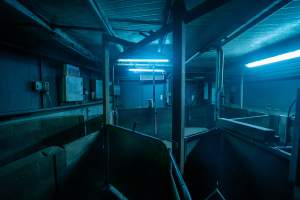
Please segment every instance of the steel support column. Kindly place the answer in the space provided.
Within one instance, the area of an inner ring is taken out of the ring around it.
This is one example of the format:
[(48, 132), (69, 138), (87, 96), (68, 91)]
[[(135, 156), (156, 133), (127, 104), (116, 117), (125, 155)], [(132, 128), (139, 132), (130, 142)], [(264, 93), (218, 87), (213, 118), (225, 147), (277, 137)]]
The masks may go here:
[(296, 116), (295, 121), (295, 125), (293, 133), (293, 141), (292, 146), (293, 144), (291, 160), (290, 165), (290, 179), (294, 185), (294, 198), (292, 199), (299, 199), (300, 197), (300, 90), (299, 88), (297, 92), (296, 107), (295, 114)]
[(215, 119), (217, 120), (220, 114), (220, 107), (224, 102), (223, 103), (224, 97), (223, 99), (224, 95), (224, 53), (222, 47), (220, 47), (216, 49), (217, 53), (216, 66), (216, 86), (215, 84), (216, 90), (216, 94)]
[(297, 94), (296, 106), (295, 115), (296, 115), (295, 122), (295, 127), (293, 133), (293, 141), (292, 145), (293, 145), (290, 169), (291, 173), (290, 172), (290, 177), (292, 181), (296, 187), (300, 187), (300, 89), (298, 89)]
[(108, 40), (107, 42), (105, 38), (103, 41), (104, 50), (103, 55), (103, 65), (104, 63), (103, 69), (104, 67), (103, 74), (103, 111), (104, 123), (109, 125), (110, 121), (109, 96), (109, 79), (110, 75), (109, 70), (110, 69), (109, 64), (109, 49), (108, 44), (109, 46)]
[(103, 53), (103, 58), (102, 56), (103, 62), (103, 72), (102, 76), (103, 86), (103, 114), (104, 128), (105, 126), (104, 133), (104, 144), (105, 164), (105, 187), (108, 187), (109, 183), (109, 167), (110, 169), (109, 162), (109, 153), (110, 155), (109, 148), (109, 136), (106, 127), (106, 125), (110, 123), (110, 116), (109, 97), (109, 79), (110, 75), (109, 70), (110, 69), (109, 64), (109, 43), (106, 37), (103, 37), (102, 43), (104, 48)]
[(177, 0), (174, 6), (173, 15), (174, 19), (173, 34), (173, 91), (172, 117), (172, 150), (175, 157), (177, 163), (182, 173), (183, 172), (184, 166), (184, 135), (185, 113), (185, 26), (183, 20), (183, 14), (182, 7), (183, 1)]
[(243, 109), (244, 105), (244, 72), (241, 72), (240, 88), (240, 108)]

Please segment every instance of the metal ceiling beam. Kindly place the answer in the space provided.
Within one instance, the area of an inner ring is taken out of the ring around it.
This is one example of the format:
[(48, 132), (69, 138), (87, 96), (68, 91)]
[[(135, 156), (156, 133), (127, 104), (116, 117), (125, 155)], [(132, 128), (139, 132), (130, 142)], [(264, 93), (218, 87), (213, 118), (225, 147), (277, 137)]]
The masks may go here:
[[(101, 32), (106, 31), (102, 28), (87, 26), (81, 26), (71, 25), (53, 24), (52, 22), (51, 27), (63, 29), (77, 30), (82, 31), (82, 30), (87, 31), (96, 31)], [(135, 44), (137, 44), (136, 43), (125, 40), (118, 37), (110, 36), (111, 35), (106, 35), (106, 39), (114, 43), (120, 44), (124, 46), (131, 46)], [(25, 23), (27, 24), (17, 24), (20, 26), (38, 26), (35, 24), (31, 24)], [(128, 31), (132, 31), (130, 30), (125, 30)]]
[(222, 46), (229, 42), (240, 35), (245, 32), (249, 29), (277, 11), (292, 1), (293, 0), (276, 0), (266, 8), (262, 11), (243, 24), (233, 31), (229, 33), (227, 33), (225, 37), (218, 38), (214, 40), (209, 42), (204, 46), (202, 47), (190, 57), (186, 60), (186, 64), (187, 64), (200, 55), (205, 52), (209, 50), (218, 46)]
[[(169, 22), (171, 17), (172, 1), (173, 0), (166, 0), (165, 8), (163, 10), (163, 14), (162, 12), (163, 18), (163, 26), (166, 26)], [(159, 43), (158, 52), (162, 52), (163, 51), (163, 47), (165, 43), (167, 38), (167, 34), (166, 34), (164, 35), (163, 35), (159, 41)]]
[(116, 35), (112, 27), (104, 13), (102, 8), (100, 4), (95, 0), (88, 0), (88, 2), (91, 7), (95, 13), (101, 23), (101, 24), (104, 28), (107, 33), (112, 36), (116, 36)]
[(142, 40), (138, 42), (134, 45), (130, 47), (119, 55), (118, 57), (120, 58), (124, 58), (134, 52), (145, 46), (150, 43), (158, 39), (164, 35), (168, 33), (172, 30), (172, 24), (167, 24), (169, 25), (164, 26), (158, 30), (159, 31), (154, 32), (147, 37), (146, 37)]
[[(105, 15), (101, 6), (96, 0), (88, 0), (89, 3), (102, 25), (107, 33), (110, 37), (107, 37), (108, 40), (109, 38), (111, 42), (115, 43), (120, 44), (123, 46), (132, 46), (133, 43), (130, 42), (122, 39), (118, 38), (116, 33), (114, 31), (108, 19)], [(117, 46), (121, 52), (123, 50), (120, 46), (117, 45)]]
[(230, 0), (206, 0), (206, 1), (197, 6), (196, 6), (190, 10), (185, 11), (184, 22), (187, 24), (200, 17), (201, 16), (206, 14), (222, 6), (228, 2), (232, 1)]
[(80, 30), (89, 31), (96, 31), (102, 32), (106, 31), (102, 28), (89, 26), (81, 26), (73, 25), (57, 24), (51, 24), (52, 28), (53, 27), (64, 29), (77, 30), (82, 31)]
[(252, 18), (244, 24), (229, 34), (224, 38), (222, 39), (221, 44), (222, 45), (223, 45), (229, 42), (233, 39), (237, 37), (246, 31), (250, 28), (257, 24), (280, 9), (285, 6), (293, 0), (277, 0), (271, 4), (261, 12)]
[(111, 36), (109, 35), (105, 35), (106, 39), (110, 41), (111, 42), (122, 45), (123, 46), (132, 46), (136, 44), (136, 43), (125, 40), (118, 37)]
[(54, 39), (61, 44), (82, 56), (90, 60), (95, 61), (96, 59), (94, 55), (87, 49), (80, 45), (77, 41), (70, 37), (64, 32), (60, 29), (51, 27), (51, 25), (46, 21), (40, 17), (30, 10), (24, 5), (17, 0), (4, 0), (4, 4), (5, 3), (23, 15), (29, 18), (37, 24), (53, 34), (53, 39)]
[[(50, 23), (52, 24), (48, 24), (52, 27), (69, 30), (88, 31), (105, 32), (105, 29), (99, 27), (89, 26), (82, 26), (74, 25), (60, 24), (56, 24)], [(115, 28), (114, 30), (130, 32), (136, 32), (140, 33), (141, 32), (145, 33), (149, 31), (145, 30), (137, 30), (129, 29)], [(37, 26), (36, 24), (30, 23), (18, 23), (17, 26)], [(128, 41), (127, 41), (127, 42), (131, 43)]]
[(128, 18), (109, 18), (109, 21), (112, 22), (130, 23), (135, 24), (139, 24), (154, 25), (160, 25), (160, 27), (163, 23), (162, 21), (158, 20), (143, 20)]

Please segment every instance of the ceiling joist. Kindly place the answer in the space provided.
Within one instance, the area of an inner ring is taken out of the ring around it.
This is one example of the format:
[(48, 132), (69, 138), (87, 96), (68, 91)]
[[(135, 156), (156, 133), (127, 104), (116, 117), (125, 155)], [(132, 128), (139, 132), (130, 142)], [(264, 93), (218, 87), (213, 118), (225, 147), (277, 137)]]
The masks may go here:
[(96, 15), (102, 26), (108, 34), (112, 36), (116, 36), (116, 34), (113, 29), (111, 25), (108, 20), (108, 19), (105, 15), (101, 6), (97, 1), (93, 0), (88, 0), (88, 2), (91, 7)]
[(184, 17), (184, 22), (187, 24), (200, 17), (222, 6), (231, 1), (232, 0), (206, 0), (206, 1), (195, 7), (189, 10), (186, 10), (183, 19)]
[(147, 45), (156, 40), (161, 38), (163, 36), (172, 31), (173, 24), (169, 24), (165, 26), (164, 26), (158, 30), (159, 31), (154, 32), (147, 37), (146, 37), (142, 40), (138, 42), (134, 45), (130, 47), (119, 55), (118, 57), (120, 58), (124, 58), (131, 54), (132, 53)]
[(46, 21), (40, 17), (30, 10), (24, 5), (17, 0), (4, 0), (5, 3), (17, 11), (21, 14), (32, 20), (35, 23), (42, 27), (53, 35), (53, 39), (55, 40), (62, 45), (82, 56), (88, 59), (88, 60), (95, 61), (96, 59), (94, 55), (87, 49), (81, 45), (62, 30), (59, 28), (54, 28)]

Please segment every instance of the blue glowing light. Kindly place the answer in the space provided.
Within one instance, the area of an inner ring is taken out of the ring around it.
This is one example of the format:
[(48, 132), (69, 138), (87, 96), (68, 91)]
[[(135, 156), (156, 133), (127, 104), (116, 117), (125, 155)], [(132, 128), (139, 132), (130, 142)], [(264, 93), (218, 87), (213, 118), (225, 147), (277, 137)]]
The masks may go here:
[(122, 62), (137, 63), (167, 63), (170, 61), (167, 59), (118, 59), (118, 62)]
[(133, 63), (135, 64), (131, 63), (118, 63), (118, 66), (127, 66), (142, 67), (152, 67), (154, 65), (156, 67), (168, 67), (173, 66), (167, 63), (157, 63), (153, 64), (149, 63)]
[(270, 64), (286, 60), (293, 59), (299, 57), (300, 57), (300, 50), (295, 50), (297, 51), (294, 51), (283, 54), (268, 58), (253, 62), (246, 64), (246, 67), (251, 68), (257, 67)]
[(156, 69), (152, 70), (154, 69), (149, 69), (135, 68), (131, 68), (127, 70), (130, 70), (128, 71), (135, 72), (152, 72), (153, 74), (153, 71), (156, 72), (164, 73), (166, 71), (162, 69)]
[(269, 64), (291, 59), (300, 57), (300, 50), (296, 50), (298, 51), (294, 51), (287, 53), (272, 57), (257, 61), (246, 64), (246, 67), (250, 68), (259, 67), (264, 65), (268, 65)]

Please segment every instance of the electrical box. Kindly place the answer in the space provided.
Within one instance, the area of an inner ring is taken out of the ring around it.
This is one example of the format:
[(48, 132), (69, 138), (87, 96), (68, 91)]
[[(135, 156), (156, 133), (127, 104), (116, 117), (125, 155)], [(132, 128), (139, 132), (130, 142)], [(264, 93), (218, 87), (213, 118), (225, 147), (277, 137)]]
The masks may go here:
[(43, 89), (43, 85), (42, 81), (34, 81), (32, 82), (33, 90), (36, 91), (41, 92)]
[(83, 80), (81, 77), (71, 76), (64, 76), (62, 82), (62, 101), (65, 102), (70, 102), (83, 101)]
[(91, 99), (94, 100), (102, 99), (103, 97), (103, 84), (102, 80), (91, 80)]
[(80, 77), (80, 71), (79, 67), (77, 67), (73, 65), (68, 64), (64, 64), (63, 67), (63, 75), (68, 76), (73, 76)]

